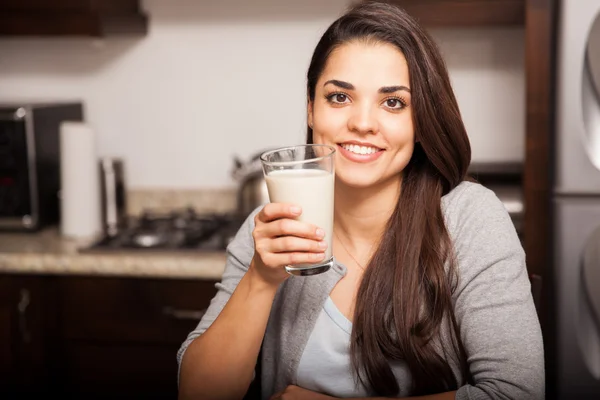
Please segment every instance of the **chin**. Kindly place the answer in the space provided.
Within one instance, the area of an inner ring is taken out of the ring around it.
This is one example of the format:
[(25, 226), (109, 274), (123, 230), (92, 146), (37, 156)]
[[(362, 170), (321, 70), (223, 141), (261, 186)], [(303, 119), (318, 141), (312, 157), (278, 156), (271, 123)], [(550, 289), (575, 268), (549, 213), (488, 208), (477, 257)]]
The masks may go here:
[(368, 188), (377, 185), (378, 181), (369, 176), (358, 174), (336, 174), (336, 182), (348, 187), (357, 188)]
[(340, 184), (347, 187), (358, 189), (377, 188), (381, 189), (389, 185), (393, 185), (401, 179), (402, 172), (390, 175), (382, 173), (377, 173), (374, 171), (369, 172), (365, 171), (341, 170), (336, 169), (336, 184)]

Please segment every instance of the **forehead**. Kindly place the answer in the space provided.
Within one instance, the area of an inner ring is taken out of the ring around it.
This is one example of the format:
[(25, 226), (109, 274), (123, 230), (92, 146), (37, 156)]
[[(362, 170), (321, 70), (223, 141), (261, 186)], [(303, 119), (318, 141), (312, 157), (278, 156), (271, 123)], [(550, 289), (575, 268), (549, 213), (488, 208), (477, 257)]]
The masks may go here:
[(319, 81), (325, 81), (331, 79), (337, 79), (351, 83), (359, 89), (362, 87), (366, 88), (393, 85), (409, 85), (409, 74), (407, 62), (402, 52), (393, 45), (386, 43), (369, 43), (361, 41), (354, 41), (341, 45), (332, 52), (327, 62)]

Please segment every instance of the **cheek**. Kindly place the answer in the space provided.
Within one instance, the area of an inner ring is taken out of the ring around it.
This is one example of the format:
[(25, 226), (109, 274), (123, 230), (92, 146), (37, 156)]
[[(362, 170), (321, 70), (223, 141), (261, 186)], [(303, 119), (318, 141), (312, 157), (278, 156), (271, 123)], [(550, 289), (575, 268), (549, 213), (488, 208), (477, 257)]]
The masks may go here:
[(382, 126), (380, 126), (382, 132), (385, 132), (386, 139), (391, 146), (396, 147), (407, 147), (410, 143), (411, 151), (412, 153), (412, 144), (414, 144), (415, 136), (411, 117), (408, 113), (399, 117), (387, 119), (383, 121)]
[(404, 170), (409, 163), (412, 157), (414, 149), (414, 142), (409, 141), (402, 144), (398, 145), (397, 150), (394, 154), (391, 154), (390, 162), (389, 166), (390, 170), (394, 173), (400, 172)]
[(316, 136), (318, 134), (322, 136), (332, 138), (336, 136), (341, 130), (347, 126), (348, 116), (348, 110), (341, 108), (333, 108), (322, 102), (317, 102), (314, 107), (313, 118), (314, 126), (313, 130)]

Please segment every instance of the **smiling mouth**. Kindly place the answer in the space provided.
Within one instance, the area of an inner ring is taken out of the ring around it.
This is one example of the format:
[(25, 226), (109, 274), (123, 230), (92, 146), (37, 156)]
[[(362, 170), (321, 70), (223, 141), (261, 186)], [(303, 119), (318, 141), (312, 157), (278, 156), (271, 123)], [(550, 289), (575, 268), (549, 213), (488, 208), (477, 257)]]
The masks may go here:
[(367, 155), (374, 154), (378, 152), (383, 151), (384, 150), (376, 147), (345, 143), (340, 143), (339, 146), (348, 151), (354, 154), (359, 155)]

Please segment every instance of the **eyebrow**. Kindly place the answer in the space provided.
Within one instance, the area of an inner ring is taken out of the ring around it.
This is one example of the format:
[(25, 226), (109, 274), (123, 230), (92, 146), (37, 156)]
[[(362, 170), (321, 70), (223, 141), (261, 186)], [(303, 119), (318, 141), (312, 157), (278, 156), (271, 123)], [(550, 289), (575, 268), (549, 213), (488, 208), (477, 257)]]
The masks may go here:
[[(409, 93), (411, 92), (409, 88), (405, 86), (401, 85), (394, 86), (387, 86), (381, 87), (378, 91), (379, 93), (386, 94), (393, 93), (399, 91), (405, 91)], [(348, 90), (355, 90), (355, 86), (350, 83), (343, 81), (332, 79), (334, 80), (329, 80), (322, 85), (325, 86), (328, 84), (332, 84), (338, 87)]]
[(405, 91), (409, 93), (411, 92), (409, 88), (408, 87), (401, 85), (397, 85), (399, 86), (391, 86), (383, 87), (379, 89), (379, 93), (387, 94), (392, 93), (399, 91)]

